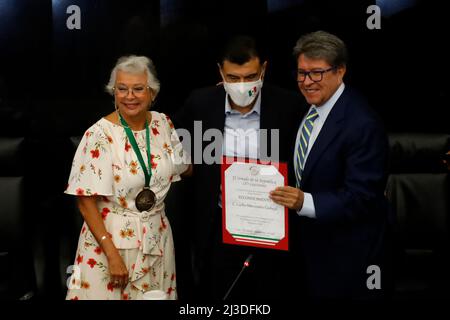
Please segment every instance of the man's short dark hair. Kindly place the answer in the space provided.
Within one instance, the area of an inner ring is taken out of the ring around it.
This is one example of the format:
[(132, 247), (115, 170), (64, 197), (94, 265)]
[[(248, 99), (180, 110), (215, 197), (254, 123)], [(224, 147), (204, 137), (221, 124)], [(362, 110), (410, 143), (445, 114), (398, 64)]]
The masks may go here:
[(302, 54), (311, 59), (324, 59), (329, 65), (337, 67), (346, 66), (348, 59), (348, 55), (346, 45), (341, 39), (334, 35), (324, 31), (318, 31), (310, 33), (304, 35), (299, 38), (293, 50), (293, 54), (296, 60)]
[(222, 66), (225, 60), (226, 60), (239, 65), (242, 65), (256, 57), (259, 58), (261, 63), (265, 61), (265, 58), (261, 48), (259, 48), (255, 38), (245, 35), (239, 35), (231, 38), (226, 44), (221, 55), (219, 64)]

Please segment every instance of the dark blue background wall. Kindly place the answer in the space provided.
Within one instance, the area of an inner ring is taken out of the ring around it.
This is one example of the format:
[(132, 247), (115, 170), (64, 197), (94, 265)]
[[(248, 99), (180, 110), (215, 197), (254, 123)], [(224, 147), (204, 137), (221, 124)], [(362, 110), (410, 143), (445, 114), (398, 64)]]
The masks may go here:
[[(445, 60), (449, 52), (444, 46), (445, 12), (441, 6), (423, 1), (365, 1), (354, 2), (323, 0), (229, 0), (223, 1), (145, 0), (112, 1), (100, 0), (0, 0), (0, 104), (2, 114), (10, 117), (21, 110), (25, 111), (32, 124), (37, 121), (41, 131), (50, 126), (60, 134), (77, 134), (113, 107), (103, 89), (115, 60), (122, 55), (131, 53), (148, 55), (155, 61), (162, 84), (162, 91), (155, 108), (171, 113), (179, 108), (192, 88), (216, 83), (219, 79), (216, 66), (216, 52), (225, 38), (236, 33), (250, 33), (263, 41), (269, 50), (269, 67), (266, 80), (288, 88), (297, 89), (289, 74), (294, 67), (291, 52), (297, 38), (305, 32), (322, 29), (335, 33), (348, 42), (351, 58), (347, 82), (357, 86), (369, 97), (384, 120), (389, 131), (446, 132), (448, 126), (443, 116), (448, 98), (446, 79), (449, 68)], [(380, 6), (382, 15), (381, 30), (370, 30), (366, 27), (367, 7), (376, 3)], [(81, 30), (70, 30), (65, 26), (69, 15), (65, 10), (73, 3), (81, 8)], [(436, 115), (432, 121), (422, 122), (423, 115), (432, 109)], [(14, 123), (14, 116), (9, 123), (14, 124), (12, 131), (22, 127), (26, 123)], [(68, 124), (66, 120), (69, 115), (75, 119)]]

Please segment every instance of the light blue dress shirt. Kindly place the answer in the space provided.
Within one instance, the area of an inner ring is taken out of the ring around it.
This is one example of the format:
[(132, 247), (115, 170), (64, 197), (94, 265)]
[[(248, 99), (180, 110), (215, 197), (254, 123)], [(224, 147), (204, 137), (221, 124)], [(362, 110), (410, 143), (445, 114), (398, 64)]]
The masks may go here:
[(259, 158), (259, 137), (260, 121), (261, 101), (260, 94), (259, 94), (254, 106), (248, 113), (244, 114), (240, 113), (239, 111), (231, 108), (227, 94), (225, 102), (225, 117), (224, 132), (223, 155), (233, 157), (243, 157), (257, 159)]
[[(336, 102), (344, 91), (345, 87), (344, 83), (342, 83), (330, 99), (321, 106), (318, 107), (314, 105), (311, 106), (306, 115), (310, 112), (313, 107), (317, 110), (318, 114), (318, 118), (314, 121), (314, 125), (311, 133), (305, 157), (305, 167), (306, 165), (309, 153), (315, 142), (328, 116)], [(312, 218), (316, 218), (316, 215), (314, 203), (311, 193), (304, 192), (304, 200), (303, 207), (299, 210), (297, 212), (300, 216), (304, 216)], [(301, 134), (301, 130), (305, 121), (305, 117), (301, 123), (297, 135), (295, 147), (297, 148)], [(297, 162), (294, 154), (294, 167), (297, 171)]]
[[(239, 157), (257, 159), (259, 158), (259, 137), (260, 123), (261, 101), (261, 93), (257, 96), (255, 104), (251, 110), (245, 114), (243, 114), (236, 110), (231, 108), (227, 94), (225, 98), (225, 114), (224, 135), (224, 139), (222, 151), (223, 155), (233, 157)], [(221, 207), (222, 200), (220, 191), (219, 196), (219, 207)]]

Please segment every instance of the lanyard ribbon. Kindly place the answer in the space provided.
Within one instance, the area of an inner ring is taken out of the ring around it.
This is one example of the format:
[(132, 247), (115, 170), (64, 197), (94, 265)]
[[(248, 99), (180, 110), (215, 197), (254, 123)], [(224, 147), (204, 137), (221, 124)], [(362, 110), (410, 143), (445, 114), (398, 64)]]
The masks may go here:
[(148, 170), (147, 168), (132, 131), (127, 123), (119, 113), (120, 121), (123, 127), (135, 153), (137, 157), (145, 176), (145, 187), (149, 189), (152, 174), (150, 144), (150, 139), (149, 128), (147, 119), (145, 123), (146, 133), (146, 143), (147, 149), (146, 147), (148, 162)]

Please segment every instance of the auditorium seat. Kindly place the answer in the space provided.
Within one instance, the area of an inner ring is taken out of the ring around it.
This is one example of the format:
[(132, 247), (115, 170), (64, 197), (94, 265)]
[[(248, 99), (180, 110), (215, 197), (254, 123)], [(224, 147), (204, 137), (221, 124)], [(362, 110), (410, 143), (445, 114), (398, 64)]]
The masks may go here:
[[(74, 263), (76, 247), (81, 226), (80, 220), (72, 198), (63, 194), (71, 167), (71, 162), (75, 151), (69, 137), (57, 136), (48, 139), (44, 136), (33, 136), (28, 143), (27, 154), (26, 158), (34, 158), (33, 166), (27, 173), (28, 184), (27, 191), (27, 200), (33, 204), (33, 211), (27, 212), (26, 222), (30, 227), (30, 236), (32, 240), (34, 268), (36, 275), (36, 294), (35, 299), (44, 300), (60, 300), (64, 298), (67, 290), (66, 282), (68, 277), (67, 268)], [(47, 155), (36, 158), (35, 154)]]
[(396, 276), (395, 299), (420, 299), (424, 298), (435, 299), (450, 297), (448, 289), (450, 285), (450, 262), (449, 215), (450, 199), (449, 176), (448, 168), (443, 163), (444, 154), (450, 150), (450, 134), (391, 133), (389, 137), (390, 147), (390, 173), (387, 186), (387, 196), (397, 216), (396, 232), (397, 236)]
[(35, 283), (34, 272), (32, 263), (31, 240), (27, 232), (24, 216), (24, 212), (27, 208), (24, 193), (24, 167), (25, 163), (22, 159), (22, 152), (24, 141), (23, 137), (6, 138), (2, 137), (0, 141), (0, 252), (0, 299), (4, 299), (15, 300), (19, 299), (26, 300), (31, 298), (34, 294), (34, 287)]

